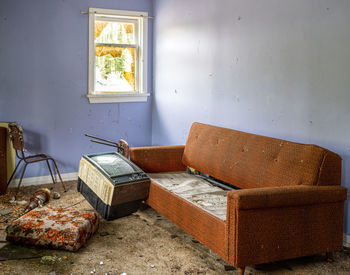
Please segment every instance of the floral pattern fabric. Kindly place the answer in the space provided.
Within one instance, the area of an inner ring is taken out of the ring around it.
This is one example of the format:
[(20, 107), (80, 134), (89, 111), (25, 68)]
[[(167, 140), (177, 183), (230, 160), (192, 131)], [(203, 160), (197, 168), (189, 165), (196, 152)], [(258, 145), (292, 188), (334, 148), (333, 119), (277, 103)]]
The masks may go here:
[(38, 207), (14, 221), (6, 228), (7, 240), (12, 242), (24, 244), (36, 245), (59, 249), (63, 249), (71, 251), (78, 250), (91, 236), (97, 229), (99, 224), (99, 219), (96, 213), (91, 211), (67, 210), (61, 208), (55, 209), (47, 207)]

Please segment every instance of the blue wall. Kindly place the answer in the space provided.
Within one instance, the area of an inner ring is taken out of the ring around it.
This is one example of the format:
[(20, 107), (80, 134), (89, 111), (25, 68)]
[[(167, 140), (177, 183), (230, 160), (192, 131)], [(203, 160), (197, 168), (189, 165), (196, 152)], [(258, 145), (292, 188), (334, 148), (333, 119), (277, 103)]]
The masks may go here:
[[(154, 34), (154, 93), (152, 112), (152, 141), (154, 145), (181, 144), (185, 142), (190, 125), (195, 121), (213, 124), (259, 134), (306, 143), (313, 143), (331, 149), (343, 157), (343, 185), (350, 188), (350, 19), (350, 1), (304, 0), (267, 0), (263, 1), (225, 0), (156, 0), (154, 4), (155, 21)], [(346, 205), (346, 232), (350, 234), (349, 201)]]
[[(123, 137), (132, 145), (138, 146), (151, 144), (151, 103), (131, 103), (109, 104), (89, 104), (86, 97), (88, 86), (88, 15), (81, 15), (80, 11), (88, 11), (89, 7), (145, 11), (152, 13), (152, 0), (97, 0), (93, 1), (81, 0), (67, 1), (29, 0), (1, 0), (0, 7), (0, 121), (15, 121), (23, 125), (28, 153), (44, 152), (53, 156), (56, 160), (62, 173), (76, 172), (81, 155), (85, 153), (113, 150), (109, 147), (93, 144), (85, 137), (84, 132), (116, 140)], [(45, 165), (36, 164), (27, 170), (26, 176), (38, 176), (49, 174)], [(152, 57), (152, 21), (149, 21), (149, 69), (151, 73)], [(150, 72), (148, 90), (151, 91), (152, 76)]]

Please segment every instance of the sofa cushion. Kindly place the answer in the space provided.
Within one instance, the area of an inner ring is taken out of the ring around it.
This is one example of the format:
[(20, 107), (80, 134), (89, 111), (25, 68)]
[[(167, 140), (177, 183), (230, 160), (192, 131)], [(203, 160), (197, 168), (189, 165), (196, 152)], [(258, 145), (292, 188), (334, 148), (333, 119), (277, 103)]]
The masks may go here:
[(12, 222), (6, 229), (7, 236), (7, 240), (17, 243), (43, 246), (51, 248), (66, 249), (64, 250), (74, 251), (80, 248), (98, 228), (99, 220), (97, 214), (91, 211), (66, 210), (61, 208), (55, 209), (47, 207), (41, 207), (33, 210)]
[(165, 188), (171, 192), (188, 201), (200, 208), (222, 220), (226, 220), (227, 196), (227, 191), (213, 185), (205, 180), (189, 174), (182, 172), (176, 173), (150, 173), (148, 174), (152, 181), (160, 185)]
[(252, 188), (294, 185), (331, 185), (340, 184), (341, 170), (341, 158), (337, 155), (325, 149), (315, 145), (308, 145), (246, 133), (234, 130), (197, 123), (193, 123), (186, 144), (182, 160), (184, 164), (202, 172), (241, 188)]

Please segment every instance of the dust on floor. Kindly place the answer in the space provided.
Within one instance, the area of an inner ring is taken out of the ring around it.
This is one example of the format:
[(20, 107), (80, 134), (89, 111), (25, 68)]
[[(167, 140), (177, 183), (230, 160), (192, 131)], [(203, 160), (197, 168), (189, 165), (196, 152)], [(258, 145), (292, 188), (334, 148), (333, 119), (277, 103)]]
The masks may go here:
[[(165, 218), (150, 208), (146, 208), (126, 217), (110, 221), (101, 220), (99, 229), (83, 247), (76, 252), (29, 248), (23, 247), (31, 252), (33, 256), (29, 259), (21, 259), (0, 261), (0, 274), (116, 274), (183, 274), (187, 275), (196, 274), (238, 274), (237, 270), (231, 268), (226, 262)], [(246, 274), (350, 274), (350, 250), (345, 249), (334, 254), (334, 262), (330, 263), (325, 261), (325, 255), (317, 255), (250, 267), (246, 268)], [(65, 207), (73, 205), (72, 208), (81, 209), (92, 209), (88, 202), (84, 200), (83, 196), (76, 191), (76, 182), (65, 182), (68, 192), (64, 193), (61, 186), (46, 185), (41, 187), (47, 187), (59, 192), (62, 196), (57, 200), (51, 200), (48, 205), (54, 207)], [(0, 196), (0, 210), (9, 209), (15, 210), (10, 214), (0, 217), (0, 240), (4, 238), (6, 224), (20, 214), (24, 210), (24, 205), (12, 206), (9, 202), (13, 195), (14, 190), (10, 189), (6, 195)], [(32, 186), (22, 188), (16, 200), (29, 200), (31, 194), (40, 187)]]

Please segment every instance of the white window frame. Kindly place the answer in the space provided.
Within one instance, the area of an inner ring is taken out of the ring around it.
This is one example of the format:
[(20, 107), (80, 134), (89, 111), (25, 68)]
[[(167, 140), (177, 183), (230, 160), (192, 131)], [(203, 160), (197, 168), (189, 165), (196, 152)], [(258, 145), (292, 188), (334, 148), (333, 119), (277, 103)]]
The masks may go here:
[[(148, 29), (148, 12), (142, 12), (122, 10), (101, 9), (95, 8), (89, 8), (89, 57), (88, 80), (88, 92), (87, 96), (90, 103), (101, 103), (124, 102), (145, 102), (150, 95), (147, 91), (147, 51)], [(96, 15), (100, 17), (104, 15), (111, 17), (112, 15), (117, 19), (130, 19), (138, 21), (138, 36), (136, 40), (138, 41), (138, 61), (135, 65), (135, 86), (137, 87), (136, 92), (126, 92), (104, 93), (99, 93), (95, 91), (95, 49), (94, 28)]]

